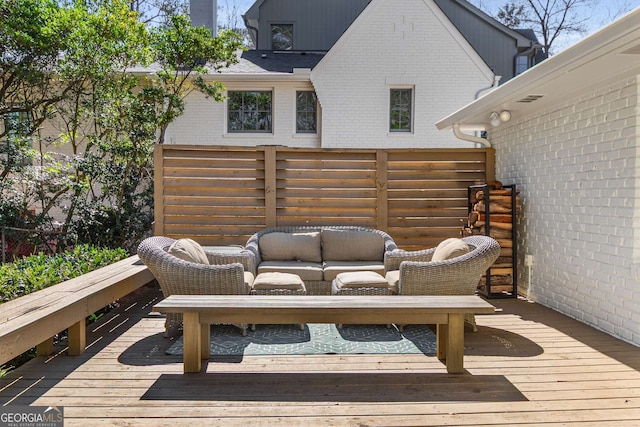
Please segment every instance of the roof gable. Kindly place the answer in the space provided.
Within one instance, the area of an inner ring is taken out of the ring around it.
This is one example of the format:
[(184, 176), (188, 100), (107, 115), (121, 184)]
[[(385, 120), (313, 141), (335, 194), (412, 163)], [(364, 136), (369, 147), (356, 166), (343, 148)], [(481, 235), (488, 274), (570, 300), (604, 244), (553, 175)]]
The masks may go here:
[[(429, 12), (433, 15), (443, 28), (452, 38), (461, 49), (461, 53), (470, 59), (473, 63), (489, 80), (493, 80), (494, 74), (483, 60), (453, 24), (435, 3), (433, 0), (413, 0), (423, 4)], [(321, 67), (325, 63), (330, 62), (337, 52), (345, 44), (359, 31), (361, 27), (367, 25), (376, 10), (380, 5), (389, 0), (372, 0), (371, 2), (338, 40), (317, 66)], [(376, 46), (370, 46), (373, 52)], [(423, 53), (413, 52), (414, 55)]]

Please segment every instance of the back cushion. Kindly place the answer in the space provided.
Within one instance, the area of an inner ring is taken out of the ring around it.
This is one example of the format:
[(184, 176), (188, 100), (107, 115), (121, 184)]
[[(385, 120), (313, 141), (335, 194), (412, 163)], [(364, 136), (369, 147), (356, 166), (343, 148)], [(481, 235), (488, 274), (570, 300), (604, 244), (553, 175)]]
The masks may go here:
[(382, 261), (384, 258), (384, 238), (380, 235), (366, 231), (356, 231), (323, 229), (321, 234), (322, 238), (322, 253), (324, 261)]
[(465, 254), (469, 252), (470, 250), (469, 246), (462, 240), (457, 238), (450, 238), (443, 241), (437, 246), (435, 251), (432, 257), (431, 261), (443, 261), (449, 259), (458, 257)]
[(191, 239), (185, 238), (175, 241), (169, 248), (167, 252), (172, 255), (186, 261), (196, 263), (205, 264), (209, 264), (208, 259), (204, 250), (200, 244)]
[(263, 260), (268, 261), (291, 261), (322, 262), (321, 241), (319, 232), (302, 233), (292, 233), (275, 232), (268, 233), (260, 237), (259, 244), (260, 253)]

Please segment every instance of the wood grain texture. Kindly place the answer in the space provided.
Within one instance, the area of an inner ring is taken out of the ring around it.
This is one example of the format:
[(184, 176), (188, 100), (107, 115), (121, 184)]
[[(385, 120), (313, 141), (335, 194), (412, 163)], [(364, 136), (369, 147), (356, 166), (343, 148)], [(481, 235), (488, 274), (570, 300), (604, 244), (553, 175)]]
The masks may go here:
[(638, 348), (532, 302), (519, 299), (491, 300), (501, 310), (495, 314), (477, 316), (479, 332), (465, 332), (465, 375), (449, 375), (435, 355), (411, 354), (361, 354), (248, 356), (210, 360), (199, 374), (184, 376), (181, 357), (164, 354), (174, 341), (163, 337), (163, 318), (151, 309), (162, 297), (158, 289), (145, 287), (142, 292), (122, 301), (120, 306), (93, 325), (88, 332), (88, 348), (82, 356), (70, 357), (63, 354), (64, 346), (55, 348), (63, 353), (55, 357), (34, 359), (0, 379), (0, 405), (64, 406), (66, 427), (103, 426), (233, 426), (384, 426), (433, 425), (468, 426), (637, 426), (640, 419), (640, 352)]
[[(276, 146), (252, 147), (235, 147), (164, 145), (156, 147), (157, 165), (155, 195), (156, 233), (176, 238), (190, 237), (204, 244), (244, 244), (250, 235), (265, 227), (295, 225), (361, 225), (395, 232), (394, 237), (402, 249), (422, 249), (436, 245), (445, 238), (458, 236), (463, 221), (467, 216), (467, 186), (495, 178), (486, 174), (495, 154), (492, 149), (441, 149), (349, 150), (291, 148)], [(424, 227), (416, 232), (416, 225)]]

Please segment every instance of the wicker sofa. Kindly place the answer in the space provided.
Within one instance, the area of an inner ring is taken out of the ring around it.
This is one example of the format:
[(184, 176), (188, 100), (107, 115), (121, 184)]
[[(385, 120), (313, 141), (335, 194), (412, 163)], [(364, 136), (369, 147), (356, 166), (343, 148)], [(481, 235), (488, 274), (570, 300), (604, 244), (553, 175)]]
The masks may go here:
[(299, 275), (305, 283), (309, 295), (330, 295), (332, 281), (340, 272), (373, 271), (385, 276), (385, 257), (389, 252), (397, 250), (397, 245), (389, 234), (379, 230), (360, 226), (303, 226), (301, 227), (275, 227), (262, 230), (249, 237), (243, 252), (252, 253), (254, 266), (251, 272), (257, 274), (268, 272), (285, 272)]

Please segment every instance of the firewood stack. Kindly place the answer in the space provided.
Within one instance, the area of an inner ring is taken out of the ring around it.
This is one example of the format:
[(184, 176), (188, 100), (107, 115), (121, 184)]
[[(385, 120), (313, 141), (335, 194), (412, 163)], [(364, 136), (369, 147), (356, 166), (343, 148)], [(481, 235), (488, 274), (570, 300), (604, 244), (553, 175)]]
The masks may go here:
[[(516, 238), (514, 228), (515, 218), (521, 207), (521, 201), (515, 186), (504, 186), (497, 180), (480, 185), (475, 185), (469, 188), (469, 212), (468, 221), (462, 231), (462, 236), (475, 235), (488, 235), (496, 239), (501, 247), (501, 252), (499, 257), (490, 269), (491, 276), (488, 287), (486, 275), (482, 277), (479, 287), (480, 292), (490, 295), (500, 294), (516, 296), (517, 288), (516, 280), (515, 249)], [(513, 196), (515, 190), (515, 207), (512, 206)], [(487, 228), (487, 214), (490, 223)], [(488, 207), (486, 195), (488, 190)]]

